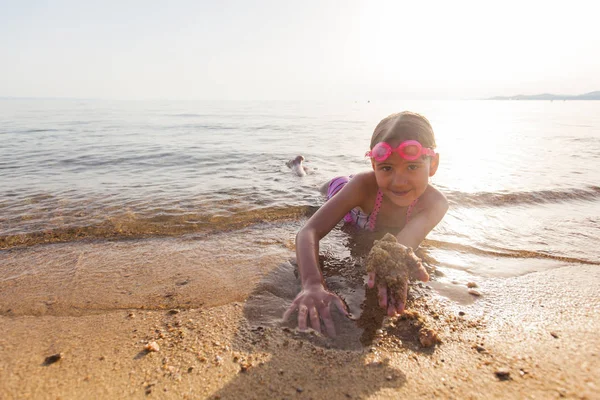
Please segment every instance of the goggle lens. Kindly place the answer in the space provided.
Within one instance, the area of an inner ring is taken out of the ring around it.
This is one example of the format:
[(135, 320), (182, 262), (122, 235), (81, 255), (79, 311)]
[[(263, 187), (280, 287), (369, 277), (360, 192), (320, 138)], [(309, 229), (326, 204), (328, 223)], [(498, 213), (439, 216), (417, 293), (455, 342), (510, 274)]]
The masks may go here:
[(401, 156), (418, 157), (420, 154), (421, 149), (418, 146), (414, 145), (409, 145), (401, 149), (399, 149)]
[(380, 146), (381, 143), (380, 143), (374, 147), (372, 151), (373, 155), (371, 156), (376, 159), (376, 160), (385, 159), (391, 154), (391, 149), (388, 147), (384, 146)]

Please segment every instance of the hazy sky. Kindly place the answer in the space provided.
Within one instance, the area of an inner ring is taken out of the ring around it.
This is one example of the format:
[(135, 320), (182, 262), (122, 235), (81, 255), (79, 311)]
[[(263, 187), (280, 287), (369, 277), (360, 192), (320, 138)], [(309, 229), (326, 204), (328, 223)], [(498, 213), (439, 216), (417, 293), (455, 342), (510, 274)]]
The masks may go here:
[(541, 92), (576, 94), (600, 89), (600, 28), (594, 1), (485, 1), (318, 0), (292, 1), (285, 0), (137, 1), (58, 1), (0, 0), (0, 96), (69, 97), (129, 99), (297, 99), (466, 98)]

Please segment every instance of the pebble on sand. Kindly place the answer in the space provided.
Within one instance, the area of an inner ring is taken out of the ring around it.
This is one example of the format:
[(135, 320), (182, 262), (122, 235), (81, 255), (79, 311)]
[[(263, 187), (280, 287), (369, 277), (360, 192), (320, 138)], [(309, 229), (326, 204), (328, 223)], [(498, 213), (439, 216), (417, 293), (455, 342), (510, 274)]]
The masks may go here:
[(158, 352), (160, 349), (159, 345), (155, 342), (154, 341), (145, 345), (144, 348), (147, 352)]
[(240, 366), (240, 371), (243, 372), (247, 372), (252, 366), (252, 364), (244, 361), (239, 364)]
[(422, 327), (419, 332), (419, 342), (424, 348), (428, 348), (442, 342), (438, 336), (436, 331), (430, 328)]
[(60, 360), (64, 357), (63, 353), (58, 353), (49, 356), (45, 358), (44, 363), (44, 365), (48, 365), (53, 364)]
[(475, 345), (473, 348), (477, 350), (480, 353), (487, 353), (487, 351), (484, 347), (479, 345)]
[(510, 378), (510, 371), (506, 368), (500, 368), (495, 371), (495, 373), (496, 377), (500, 380), (509, 380)]

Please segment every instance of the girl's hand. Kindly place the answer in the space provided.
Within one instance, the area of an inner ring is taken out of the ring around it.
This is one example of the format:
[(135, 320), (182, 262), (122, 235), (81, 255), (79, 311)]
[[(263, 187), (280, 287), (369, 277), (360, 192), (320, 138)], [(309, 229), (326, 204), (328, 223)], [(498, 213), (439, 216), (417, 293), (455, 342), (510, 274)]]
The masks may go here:
[[(388, 293), (387, 285), (383, 284), (378, 284), (378, 292), (379, 306), (382, 308), (387, 308), (387, 313), (390, 317), (404, 312), (407, 296), (408, 284), (404, 285), (406, 289), (402, 292), (394, 293)], [(411, 272), (411, 276), (424, 282), (429, 281), (429, 275), (422, 265), (417, 269)], [(367, 286), (372, 289), (375, 285), (375, 279), (376, 275), (375, 272), (369, 272)]]
[(303, 289), (297, 296), (283, 316), (283, 321), (287, 320), (293, 311), (298, 310), (298, 327), (301, 332), (307, 330), (307, 317), (309, 318), (312, 328), (321, 334), (321, 319), (326, 327), (327, 334), (331, 337), (336, 337), (334, 324), (330, 312), (330, 306), (332, 302), (344, 316), (348, 316), (349, 314), (342, 300), (336, 295), (328, 291), (321, 285), (315, 285)]

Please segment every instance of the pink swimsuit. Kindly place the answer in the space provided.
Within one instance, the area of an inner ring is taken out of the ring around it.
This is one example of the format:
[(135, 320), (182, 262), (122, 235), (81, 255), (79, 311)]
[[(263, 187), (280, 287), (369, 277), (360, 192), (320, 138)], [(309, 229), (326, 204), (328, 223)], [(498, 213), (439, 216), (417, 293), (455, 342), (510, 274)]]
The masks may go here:
[[(366, 214), (358, 208), (353, 209), (345, 215), (344, 220), (347, 223), (353, 224), (363, 229), (366, 229), (374, 232), (376, 224), (377, 216), (381, 207), (383, 196), (382, 190), (378, 190), (377, 196), (373, 210), (371, 214)], [(330, 181), (327, 194), (327, 200), (328, 200), (340, 191), (349, 181), (352, 177), (341, 176), (335, 178)], [(408, 222), (414, 207), (418, 201), (418, 198), (409, 205), (407, 212), (406, 221)]]

